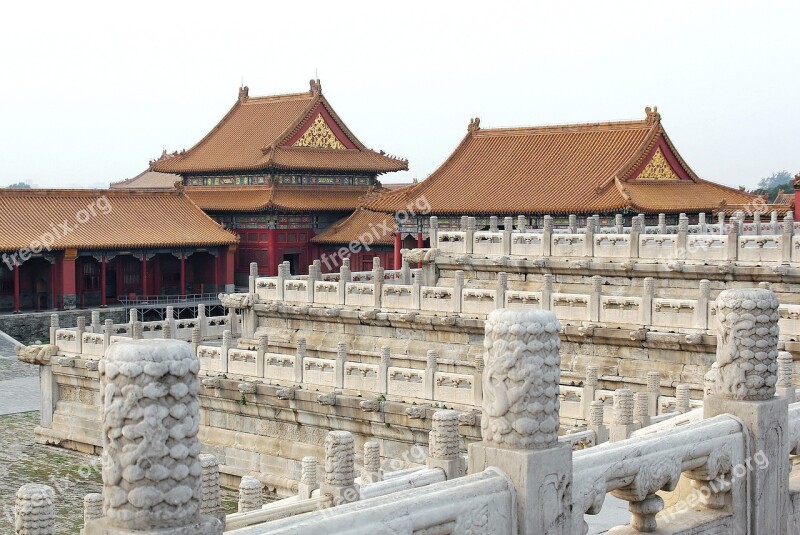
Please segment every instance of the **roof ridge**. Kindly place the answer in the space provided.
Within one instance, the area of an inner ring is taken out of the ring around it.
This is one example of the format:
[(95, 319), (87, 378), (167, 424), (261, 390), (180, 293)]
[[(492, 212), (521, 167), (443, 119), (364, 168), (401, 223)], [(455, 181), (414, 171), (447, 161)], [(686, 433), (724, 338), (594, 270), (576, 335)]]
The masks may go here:
[(647, 119), (640, 120), (614, 121), (583, 123), (546, 124), (538, 125), (525, 125), (505, 127), (486, 128), (482, 128), (472, 131), (477, 137), (488, 137), (496, 135), (523, 134), (530, 134), (545, 133), (549, 134), (561, 132), (568, 133), (575, 131), (595, 130), (602, 129), (617, 130), (629, 128), (651, 128), (652, 124), (648, 124)]
[(255, 101), (293, 100), (313, 99), (316, 97), (307, 91), (305, 92), (289, 93), (274, 95), (248, 96), (244, 103), (246, 104)]

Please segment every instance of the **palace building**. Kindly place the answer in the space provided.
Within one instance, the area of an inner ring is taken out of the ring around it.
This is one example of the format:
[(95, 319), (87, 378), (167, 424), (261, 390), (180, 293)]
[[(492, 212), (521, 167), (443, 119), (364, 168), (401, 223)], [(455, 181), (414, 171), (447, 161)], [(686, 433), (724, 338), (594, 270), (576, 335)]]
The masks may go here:
[[(275, 275), (280, 262), (289, 261), (293, 273), (304, 273), (315, 254), (312, 238), (335, 222), (347, 216), (360, 205), (360, 197), (382, 190), (378, 174), (408, 169), (408, 162), (365, 147), (347, 127), (322, 94), (320, 82), (312, 79), (309, 92), (262, 97), (250, 97), (247, 86), (240, 89), (238, 100), (217, 125), (191, 149), (167, 155), (151, 163), (150, 171), (179, 175), (189, 197), (210, 216), (241, 237), (235, 264), (239, 284), (246, 282), (250, 262), (258, 262), (260, 273)], [(135, 187), (135, 179), (126, 186)]]

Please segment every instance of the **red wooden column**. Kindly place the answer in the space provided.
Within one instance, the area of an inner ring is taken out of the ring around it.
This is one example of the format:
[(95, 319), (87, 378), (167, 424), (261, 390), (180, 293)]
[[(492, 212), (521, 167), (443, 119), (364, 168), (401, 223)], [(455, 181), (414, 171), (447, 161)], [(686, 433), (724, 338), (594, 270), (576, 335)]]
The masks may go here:
[(402, 237), (401, 232), (397, 231), (394, 236), (394, 269), (396, 270), (402, 267), (401, 249), (402, 241)]
[(231, 245), (226, 248), (224, 259), (224, 269), (225, 285), (234, 285), (235, 281), (234, 269), (235, 263), (236, 245)]
[(50, 267), (50, 273), (51, 283), (50, 292), (52, 301), (50, 306), (54, 309), (58, 308), (57, 303), (57, 297), (58, 293), (57, 284), (57, 259), (54, 259)]
[(61, 284), (62, 304), (62, 308), (66, 310), (70, 310), (75, 308), (77, 303), (76, 286), (76, 269), (77, 249), (69, 249), (64, 251), (61, 264), (61, 275), (60, 280)]
[(20, 273), (21, 263), (16, 263), (13, 270), (14, 278), (14, 313), (20, 313)]
[(146, 254), (147, 253), (143, 252), (141, 262), (141, 275), (142, 295), (145, 296), (147, 295), (147, 261)]
[(100, 288), (101, 296), (100, 307), (107, 307), (106, 296), (106, 262), (106, 255), (102, 255), (101, 260), (100, 283)]
[(179, 295), (186, 295), (186, 278), (185, 261), (186, 257), (185, 253), (181, 252), (180, 259), (180, 290)]
[(276, 276), (277, 274), (278, 259), (277, 254), (277, 230), (273, 229), (269, 229), (267, 232), (268, 236), (268, 264), (266, 274), (272, 276)]

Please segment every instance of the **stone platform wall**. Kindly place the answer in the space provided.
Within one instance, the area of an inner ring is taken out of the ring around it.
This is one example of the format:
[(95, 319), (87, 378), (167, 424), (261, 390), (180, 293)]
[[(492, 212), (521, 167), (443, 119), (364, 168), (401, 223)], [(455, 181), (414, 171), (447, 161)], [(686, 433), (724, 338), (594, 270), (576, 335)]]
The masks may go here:
[[(49, 339), (49, 332), (52, 314), (57, 314), (59, 318), (59, 324), (64, 327), (74, 327), (78, 316), (86, 318), (86, 325), (91, 322), (91, 310), (52, 311), (36, 313), (27, 313), (0, 315), (0, 330), (24, 344), (31, 344), (38, 340), (45, 342)], [(100, 309), (101, 322), (109, 318), (115, 323), (122, 323), (126, 321), (126, 310), (122, 308)]]

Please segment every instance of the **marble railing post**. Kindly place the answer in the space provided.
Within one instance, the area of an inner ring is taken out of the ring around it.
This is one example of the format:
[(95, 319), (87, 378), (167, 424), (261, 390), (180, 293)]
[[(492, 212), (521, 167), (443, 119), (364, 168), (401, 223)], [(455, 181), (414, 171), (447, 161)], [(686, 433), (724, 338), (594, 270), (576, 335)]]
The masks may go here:
[(503, 247), (503, 255), (511, 255), (511, 247), (513, 227), (513, 219), (510, 217), (505, 217), (503, 221), (504, 228), (502, 233)]
[(624, 232), (624, 224), (623, 215), (621, 214), (616, 214), (615, 217), (615, 233), (618, 234), (623, 234)]
[(689, 221), (687, 216), (684, 212), (679, 215), (678, 230), (675, 249), (676, 253), (676, 259), (681, 260), (686, 260), (687, 244)]
[(50, 329), (49, 327), (50, 343), (52, 345), (57, 345), (56, 332), (59, 328), (59, 315), (54, 313), (50, 315)]
[(467, 225), (465, 233), (465, 254), (472, 254), (474, 250), (474, 236), (476, 229), (476, 219), (473, 217), (467, 217)]
[(706, 214), (704, 213), (699, 213), (698, 216), (698, 233), (701, 234), (706, 234), (707, 232)]
[(202, 340), (201, 335), (201, 331), (200, 327), (193, 327), (191, 335), (191, 344), (193, 353), (197, 355), (198, 348)]
[[(519, 535), (550, 534), (572, 535), (574, 531), (571, 523), (572, 447), (558, 440), (559, 418), (560, 341), (559, 334), (560, 326), (554, 314), (550, 311), (518, 309), (499, 309), (489, 313), (485, 328), (486, 365), (484, 372), (484, 392), (481, 423), (483, 442), (469, 444), (469, 474), (475, 474), (493, 465), (507, 474), (515, 487), (518, 529)], [(541, 501), (546, 494), (548, 506), (544, 507)]]
[(378, 375), (379, 392), (384, 395), (388, 393), (388, 370), (391, 364), (391, 348), (388, 346), (382, 346), (380, 349), (380, 359)]
[(351, 282), (350, 258), (344, 258), (340, 267), (340, 274), (338, 288), (338, 296), (337, 305), (344, 305), (346, 301), (346, 287), (347, 283)]
[(238, 317), (236, 313), (236, 309), (231, 306), (228, 310), (228, 327), (230, 331), (232, 336), (236, 337), (240, 332), (238, 322)]
[(304, 366), (304, 360), (307, 355), (306, 337), (298, 337), (296, 340), (296, 354), (294, 362), (294, 382), (298, 384), (303, 384)]
[(206, 314), (206, 309), (204, 304), (197, 304), (197, 324), (200, 330), (200, 336), (202, 340), (207, 334), (208, 321)]
[(201, 454), (198, 456), (202, 470), (202, 499), (200, 509), (201, 515), (219, 519), (224, 528), (226, 514), (221, 510), (221, 498), (219, 464), (217, 458), (211, 454)]
[(581, 413), (584, 419), (588, 421), (590, 420), (591, 405), (595, 400), (596, 392), (599, 382), (599, 368), (595, 365), (587, 365), (586, 370), (586, 376), (583, 385), (583, 389), (581, 397)]
[(318, 278), (318, 274), (316, 266), (312, 264), (308, 266), (308, 277), (306, 282), (307, 290), (307, 294), (306, 299), (309, 304), (313, 304), (315, 301), (315, 282)]
[(518, 215), (517, 218), (517, 228), (518, 232), (523, 233), (526, 231), (527, 221), (526, 222), (526, 217), (523, 215)]
[(793, 215), (789, 211), (784, 218), (784, 222), (782, 234), (782, 263), (785, 264), (791, 262), (793, 227)]
[(259, 377), (265, 377), (265, 355), (268, 351), (268, 334), (261, 334), (258, 338), (258, 342), (256, 360), (256, 375)]
[(111, 344), (111, 339), (113, 328), (113, 321), (110, 319), (105, 319), (103, 327), (103, 345), (104, 353), (108, 348)]
[(777, 371), (776, 394), (787, 399), (789, 404), (796, 402), (796, 390), (793, 384), (793, 358), (791, 353), (784, 351), (778, 353), (777, 362)]
[(361, 481), (362, 485), (382, 481), (383, 477), (381, 467), (380, 446), (378, 442), (372, 441), (364, 443), (364, 465), (361, 477)]
[(655, 289), (655, 279), (651, 277), (646, 277), (643, 281), (643, 290), (640, 308), (640, 324), (645, 327), (652, 325), (653, 300)]
[(162, 335), (164, 339), (172, 339), (173, 337), (172, 327), (172, 323), (168, 320), (164, 320), (162, 324)]
[(55, 520), (54, 489), (49, 486), (31, 483), (21, 486), (16, 493), (16, 500), (14, 508), (14, 514), (15, 534), (20, 535), (55, 535)]
[(143, 327), (142, 322), (138, 321), (134, 321), (132, 328), (132, 340), (141, 340), (143, 337)]
[(425, 375), (425, 382), (424, 384), (426, 399), (430, 400), (434, 400), (435, 382), (435, 377), (438, 370), (438, 363), (437, 365), (438, 353), (436, 350), (427, 350), (427, 357)]
[(102, 324), (100, 318), (100, 310), (91, 310), (91, 327), (93, 333), (100, 333), (102, 328)]
[(483, 382), (484, 360), (483, 354), (477, 354), (474, 358), (473, 387), (473, 404), (479, 407), (482, 403), (483, 391)]
[(724, 211), (720, 211), (717, 216), (719, 232), (720, 235), (725, 235), (726, 233), (725, 220), (725, 215)]
[(505, 308), (505, 297), (508, 287), (508, 274), (505, 272), (499, 272), (497, 275), (497, 287), (495, 297), (495, 308)]
[(229, 350), (231, 347), (232, 342), (231, 331), (229, 330), (224, 330), (222, 340), (220, 354), (220, 371), (223, 373), (227, 373), (229, 368)]
[(466, 232), (468, 228), (468, 223), (469, 217), (465, 215), (460, 217), (460, 225), (459, 227), (461, 231)]
[(313, 491), (319, 488), (317, 481), (317, 466), (316, 459), (312, 456), (304, 456), (301, 461), (301, 477), (298, 486), (298, 499), (303, 500), (311, 498)]
[(463, 270), (456, 270), (454, 277), (454, 283), (451, 301), (451, 311), (455, 313), (462, 313), (464, 280), (464, 274)]
[(549, 273), (543, 275), (543, 279), (541, 305), (541, 310), (551, 310), (552, 306), (552, 296), (554, 281), (554, 275)]
[(641, 221), (638, 217), (632, 217), (631, 230), (629, 237), (629, 243), (628, 254), (629, 258), (634, 259), (639, 257), (639, 240), (640, 234), (644, 232), (644, 230)]
[(661, 234), (665, 234), (667, 233), (666, 222), (666, 217), (664, 213), (659, 213), (658, 216), (658, 233)]
[(143, 340), (113, 344), (99, 364), (103, 446), (103, 495), (105, 499), (105, 517), (87, 522), (86, 535), (120, 535), (124, 533), (192, 533), (198, 535), (220, 535), (223, 527), (218, 519), (201, 515), (202, 493), (202, 465), (199, 457), (201, 446), (198, 436), (200, 417), (198, 398), (200, 362), (187, 343), (174, 340)]
[(239, 513), (244, 513), (261, 509), (263, 503), (262, 484), (260, 480), (252, 476), (243, 476), (240, 481), (239, 487), (238, 510)]
[(498, 217), (493, 215), (494, 216), (490, 216), (489, 221), (489, 231), (492, 232), (497, 232), (499, 231), (498, 222)]
[(343, 389), (344, 387), (345, 368), (347, 359), (347, 343), (343, 341), (337, 342), (337, 352), (335, 368), (336, 374), (336, 388)]
[(634, 419), (634, 393), (629, 389), (624, 388), (615, 390), (613, 401), (613, 417), (609, 432), (610, 442), (616, 442), (626, 440), (632, 432), (639, 428)]
[(726, 260), (731, 261), (736, 261), (738, 257), (738, 249), (739, 245), (738, 241), (739, 235), (739, 228), (738, 221), (732, 218), (727, 229), (727, 251)]
[(636, 392), (634, 398), (634, 413), (635, 421), (639, 422), (640, 427), (645, 427), (650, 425), (649, 404), (649, 396), (647, 392)]
[(608, 441), (608, 429), (604, 422), (604, 401), (596, 400), (590, 403), (590, 412), (588, 422), (588, 429), (594, 431), (597, 445)]
[(577, 217), (574, 213), (569, 215), (568, 224), (569, 234), (577, 234)]
[(661, 377), (659, 372), (655, 371), (647, 372), (647, 383), (648, 405), (648, 414), (652, 417), (658, 415), (659, 409), (659, 402), (661, 382)]
[(86, 318), (82, 316), (78, 316), (76, 319), (76, 353), (81, 355), (82, 351), (83, 335), (86, 329)]
[(554, 224), (551, 215), (545, 215), (543, 221), (542, 246), (542, 257), (550, 257), (552, 253), (552, 245)]
[(459, 453), (458, 411), (450, 410), (440, 410), (433, 413), (432, 421), (432, 429), (429, 433), (428, 452), (426, 462), (427, 468), (439, 468), (443, 470), (447, 480), (453, 479), (464, 475), (464, 468), (463, 461)]
[(411, 271), (409, 263), (405, 260), (402, 260), (401, 268), (401, 272), (400, 283), (404, 285), (411, 285)]
[(600, 217), (597, 213), (591, 216), (594, 222), (594, 224), (593, 225), (596, 233), (600, 233)]
[(174, 306), (167, 306), (165, 312), (165, 320), (170, 323), (171, 331), (172, 333), (176, 333), (176, 325), (174, 310)]
[(760, 225), (761, 221), (761, 215), (760, 211), (755, 211), (753, 214), (753, 219), (754, 229), (755, 235), (760, 235), (761, 233)]
[(421, 298), (421, 289), (422, 283), (420, 279), (420, 275), (419, 272), (412, 274), (412, 310), (420, 310), (421, 304), (420, 300)]
[(129, 327), (128, 331), (132, 333), (134, 328), (134, 324), (138, 321), (138, 310), (135, 308), (133, 308), (129, 310)]
[(699, 295), (695, 312), (695, 326), (700, 329), (707, 330), (709, 327), (708, 323), (710, 294), (710, 281), (706, 279), (699, 280)]
[(718, 325), (717, 366), (714, 371), (713, 393), (704, 399), (704, 417), (709, 418), (722, 414), (730, 414), (740, 419), (750, 434), (750, 449), (756, 460), (760, 457), (769, 461), (767, 466), (753, 466), (746, 472), (749, 502), (747, 506), (751, 523), (747, 532), (756, 533), (787, 533), (789, 455), (788, 399), (776, 396), (778, 344), (778, 300), (769, 289), (737, 289), (721, 291), (716, 302)]
[(249, 265), (248, 290), (249, 294), (256, 294), (256, 279), (258, 276), (258, 264), (255, 262), (251, 262)]
[(679, 384), (675, 386), (676, 404), (676, 412), (683, 414), (687, 413), (691, 410), (691, 406), (690, 393), (689, 385), (685, 384)]
[(438, 231), (439, 233), (438, 216), (431, 216), (429, 219), (429, 226), (430, 248), (438, 248)]
[(587, 216), (584, 238), (584, 256), (589, 257), (594, 257), (594, 236), (596, 232), (600, 232), (595, 227), (596, 220), (593, 218), (588, 218)]
[(360, 497), (359, 486), (354, 482), (355, 472), (354, 468), (355, 460), (354, 437), (349, 431), (330, 431), (327, 435), (325, 442), (325, 469), (324, 478), (320, 488), (320, 494), (331, 496), (335, 506), (358, 501)]
[(771, 234), (776, 235), (778, 234), (778, 226), (779, 222), (778, 213), (776, 210), (772, 210), (770, 216)]
[[(102, 493), (89, 493), (84, 496), (83, 503), (83, 510), (84, 526), (90, 522), (90, 521), (102, 518), (104, 515), (103, 509), (104, 499)], [(81, 534), (83, 534), (85, 530), (81, 530)]]
[(288, 274), (288, 270), (285, 264), (282, 263), (278, 265), (276, 283), (276, 300), (280, 302), (284, 301), (285, 295), (285, 281), (291, 278), (291, 274)]
[(588, 320), (591, 321), (596, 322), (600, 321), (602, 290), (603, 279), (600, 275), (596, 275), (591, 278), (591, 289), (590, 304), (588, 312)]

